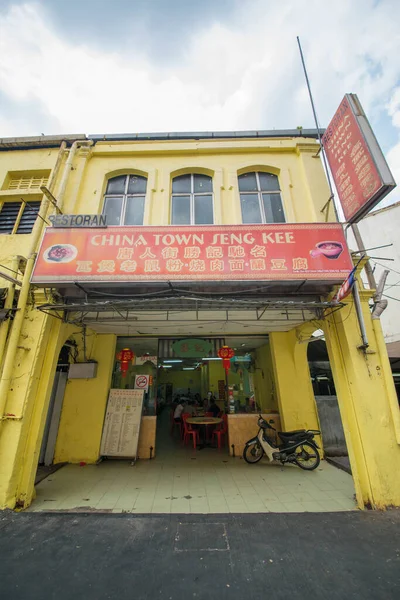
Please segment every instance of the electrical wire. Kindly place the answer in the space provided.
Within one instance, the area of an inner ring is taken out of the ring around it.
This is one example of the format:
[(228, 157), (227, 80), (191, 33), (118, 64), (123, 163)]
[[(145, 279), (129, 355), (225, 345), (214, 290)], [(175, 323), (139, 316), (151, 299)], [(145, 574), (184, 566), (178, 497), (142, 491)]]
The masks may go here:
[(396, 298), (393, 297), (386, 294), (382, 294), (383, 296), (392, 300), (400, 302), (400, 299)]
[(172, 286), (172, 287), (164, 290), (160, 290), (153, 292), (148, 292), (140, 294), (120, 294), (105, 292), (97, 290), (85, 290), (88, 297), (93, 294), (95, 295), (107, 297), (136, 299), (137, 298), (146, 298), (150, 296), (164, 296), (172, 292), (177, 293), (197, 295), (201, 297), (205, 295), (221, 297), (242, 294), (249, 294), (262, 291), (266, 291), (271, 285), (263, 286), (249, 289), (221, 292), (204, 292), (196, 291), (192, 292), (188, 290)]
[(400, 275), (400, 271), (395, 270), (386, 265), (383, 265), (375, 261), (374, 260), (374, 264), (379, 266), (383, 268), (384, 269), (386, 269)]

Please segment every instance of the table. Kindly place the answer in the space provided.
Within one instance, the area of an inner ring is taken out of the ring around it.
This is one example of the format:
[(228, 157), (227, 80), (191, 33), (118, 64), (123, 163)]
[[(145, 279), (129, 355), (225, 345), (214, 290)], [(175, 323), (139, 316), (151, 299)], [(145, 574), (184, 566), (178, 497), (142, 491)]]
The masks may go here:
[[(222, 423), (223, 419), (218, 417), (190, 417), (186, 419), (187, 423), (194, 425), (202, 426), (206, 427), (210, 425), (216, 425)], [(203, 437), (203, 444), (199, 446), (199, 449), (203, 449), (206, 445), (206, 439), (205, 428)]]

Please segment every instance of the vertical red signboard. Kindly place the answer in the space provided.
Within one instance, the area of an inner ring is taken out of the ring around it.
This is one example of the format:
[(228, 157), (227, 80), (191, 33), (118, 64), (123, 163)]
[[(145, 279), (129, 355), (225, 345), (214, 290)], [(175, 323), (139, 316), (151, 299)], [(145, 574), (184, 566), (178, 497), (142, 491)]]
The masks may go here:
[(346, 220), (351, 223), (358, 221), (389, 193), (396, 185), (384, 157), (356, 95), (348, 93), (344, 98), (324, 134), (322, 141)]

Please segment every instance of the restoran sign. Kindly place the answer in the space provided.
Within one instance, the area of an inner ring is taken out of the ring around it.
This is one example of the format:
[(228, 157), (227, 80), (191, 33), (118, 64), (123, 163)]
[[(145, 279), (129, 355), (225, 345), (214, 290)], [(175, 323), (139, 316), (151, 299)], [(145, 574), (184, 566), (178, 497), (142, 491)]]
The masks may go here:
[(60, 284), (68, 282), (113, 282), (227, 280), (285, 280), (308, 279), (342, 281), (353, 267), (341, 225), (336, 223), (308, 224), (241, 225), (219, 226), (109, 227), (103, 230), (46, 228), (32, 277), (32, 284)]

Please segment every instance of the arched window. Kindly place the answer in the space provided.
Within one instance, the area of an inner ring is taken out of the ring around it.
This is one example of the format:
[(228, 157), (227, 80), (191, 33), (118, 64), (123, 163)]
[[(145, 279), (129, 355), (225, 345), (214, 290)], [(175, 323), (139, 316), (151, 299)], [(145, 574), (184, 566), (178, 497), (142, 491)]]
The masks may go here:
[(104, 197), (103, 214), (107, 215), (107, 225), (143, 225), (144, 210), (147, 181), (146, 177), (135, 175), (122, 175), (109, 179)]
[(213, 224), (213, 192), (212, 179), (210, 176), (199, 174), (186, 174), (173, 178), (172, 183), (171, 223), (176, 225)]
[(238, 177), (241, 206), (242, 216), (242, 221), (246, 224), (269, 223), (280, 223), (285, 222), (285, 217), (282, 203), (278, 178), (275, 174), (260, 172), (253, 172), (243, 174)]

